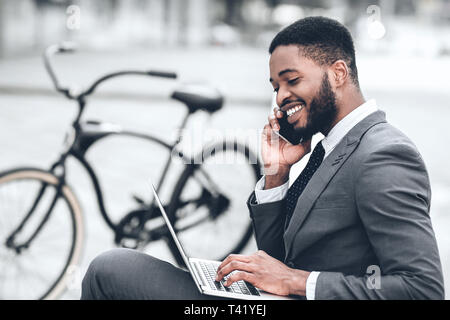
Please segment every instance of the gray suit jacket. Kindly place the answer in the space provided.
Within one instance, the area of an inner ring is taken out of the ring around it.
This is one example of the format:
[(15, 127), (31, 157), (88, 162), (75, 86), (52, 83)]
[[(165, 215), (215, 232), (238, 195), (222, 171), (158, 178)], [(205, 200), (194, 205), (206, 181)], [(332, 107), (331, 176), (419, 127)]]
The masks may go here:
[[(428, 175), (423, 161), (414, 144), (401, 132), (386, 122), (384, 111), (377, 111), (364, 119), (353, 128), (327, 157), (311, 179), (300, 197), (289, 224), (285, 231), (285, 200), (257, 205), (253, 192), (247, 203), (253, 223), (258, 247), (291, 267), (308, 271), (320, 271), (316, 286), (315, 299), (444, 299), (443, 278), (438, 250), (429, 215), (431, 193)], [(381, 272), (381, 277), (375, 279), (369, 266), (377, 266)]]

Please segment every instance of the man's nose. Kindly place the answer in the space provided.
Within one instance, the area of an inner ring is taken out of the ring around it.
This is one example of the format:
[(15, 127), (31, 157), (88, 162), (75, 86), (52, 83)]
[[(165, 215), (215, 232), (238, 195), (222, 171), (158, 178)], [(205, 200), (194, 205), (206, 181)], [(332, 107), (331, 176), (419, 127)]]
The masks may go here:
[(277, 95), (276, 101), (278, 106), (281, 108), (285, 102), (292, 100), (292, 95), (290, 91), (285, 89), (279, 88)]

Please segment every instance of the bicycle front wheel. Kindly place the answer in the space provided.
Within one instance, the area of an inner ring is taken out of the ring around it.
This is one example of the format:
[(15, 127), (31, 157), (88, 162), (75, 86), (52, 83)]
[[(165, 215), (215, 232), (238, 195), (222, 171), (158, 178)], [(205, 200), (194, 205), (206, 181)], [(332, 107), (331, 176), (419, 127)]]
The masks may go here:
[[(203, 150), (202, 154), (194, 159), (194, 163), (187, 166), (175, 187), (169, 207), (168, 214), (183, 245), (189, 255), (214, 260), (223, 260), (228, 254), (241, 252), (249, 243), (252, 238), (253, 230), (246, 203), (248, 197), (260, 176), (260, 169), (258, 159), (247, 147), (236, 142), (225, 142), (214, 145)], [(178, 262), (182, 262), (172, 242), (168, 242)]]
[(80, 207), (74, 194), (66, 184), (59, 188), (59, 179), (51, 173), (37, 169), (21, 168), (0, 173), (0, 299), (55, 299), (62, 293), (75, 273), (81, 252), (83, 225)]

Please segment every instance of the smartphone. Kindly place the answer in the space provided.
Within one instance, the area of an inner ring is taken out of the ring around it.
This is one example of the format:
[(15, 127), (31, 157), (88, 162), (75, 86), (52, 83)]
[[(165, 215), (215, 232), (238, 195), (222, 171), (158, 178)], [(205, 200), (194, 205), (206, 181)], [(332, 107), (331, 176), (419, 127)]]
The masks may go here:
[(284, 111), (283, 114), (284, 114), (283, 118), (277, 118), (278, 122), (280, 126), (280, 130), (278, 131), (273, 131), (276, 133), (282, 138), (286, 141), (294, 145), (300, 144), (303, 140), (304, 138), (298, 131), (294, 129), (294, 126), (287, 121), (287, 115)]
[[(294, 126), (287, 121), (287, 116), (286, 112), (283, 112), (284, 115), (283, 118), (277, 118), (278, 121), (280, 126), (280, 130), (278, 131), (273, 131), (277, 134), (283, 139), (288, 142), (294, 145), (295, 145), (299, 144), (305, 140), (307, 140), (307, 137), (303, 137), (301, 133), (294, 129)], [(274, 93), (272, 99), (271, 110), (272, 110), (276, 107), (278, 107), (276, 103), (276, 93)]]

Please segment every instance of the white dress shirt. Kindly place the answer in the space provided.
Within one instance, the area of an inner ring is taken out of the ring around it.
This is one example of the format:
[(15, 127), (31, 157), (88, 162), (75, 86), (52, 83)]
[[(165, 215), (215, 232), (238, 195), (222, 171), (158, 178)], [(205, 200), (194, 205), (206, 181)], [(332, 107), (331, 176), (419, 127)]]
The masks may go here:
[[(324, 159), (330, 154), (346, 134), (358, 123), (369, 115), (378, 110), (375, 99), (371, 99), (355, 109), (336, 124), (324, 138), (322, 142), (325, 152)], [(284, 198), (288, 191), (289, 185), (289, 181), (282, 185), (268, 190), (264, 190), (265, 180), (265, 175), (257, 183), (255, 189), (255, 194), (256, 200), (259, 204), (278, 201)], [(315, 292), (316, 282), (320, 272), (312, 271), (308, 277), (306, 284), (306, 296), (307, 300), (314, 300), (315, 296)]]

